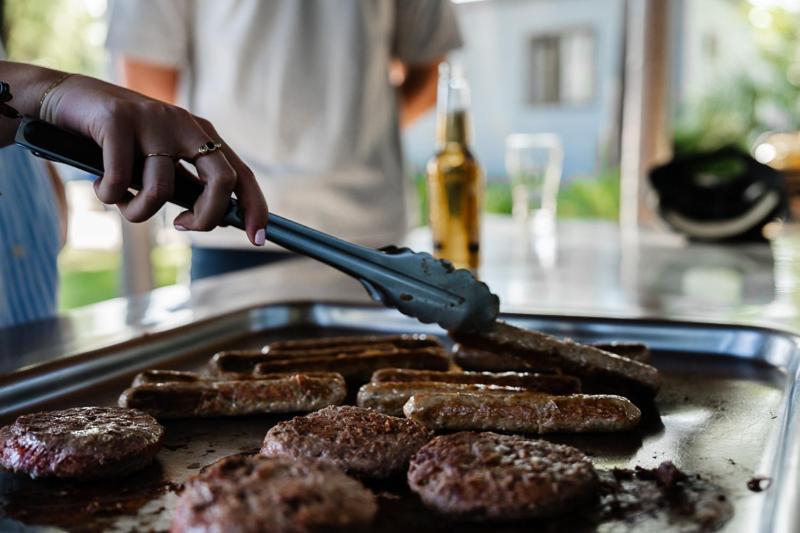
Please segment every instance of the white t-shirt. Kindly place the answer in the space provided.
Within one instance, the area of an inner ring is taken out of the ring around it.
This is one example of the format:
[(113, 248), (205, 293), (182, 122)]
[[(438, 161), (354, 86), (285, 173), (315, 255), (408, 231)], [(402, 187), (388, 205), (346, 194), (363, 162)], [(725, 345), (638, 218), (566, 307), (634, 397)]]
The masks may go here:
[[(212, 121), (224, 139), (254, 170), (272, 211), (338, 236), (374, 247), (399, 241), (406, 230), (406, 188), (403, 174), (396, 91), (387, 78), (391, 58), (414, 64), (428, 63), (461, 45), (453, 8), (448, 0), (117, 0), (111, 3), (108, 46), (112, 53), (179, 68), (182, 75), (182, 103), (195, 113)], [(219, 228), (208, 234), (193, 234), (194, 244), (212, 247), (248, 247), (248, 243), (239, 230)]]

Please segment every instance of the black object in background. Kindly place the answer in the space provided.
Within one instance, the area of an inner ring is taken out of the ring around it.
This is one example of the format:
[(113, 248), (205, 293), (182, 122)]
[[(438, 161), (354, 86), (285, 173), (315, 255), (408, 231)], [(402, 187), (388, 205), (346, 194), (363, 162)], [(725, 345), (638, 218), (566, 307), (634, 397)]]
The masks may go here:
[(735, 147), (725, 147), (715, 151), (676, 158), (666, 164), (652, 169), (649, 178), (659, 198), (659, 213), (672, 228), (694, 240), (705, 241), (752, 241), (763, 240), (763, 227), (770, 221), (785, 218), (788, 212), (788, 200), (783, 175), (774, 169), (755, 160), (750, 155)]

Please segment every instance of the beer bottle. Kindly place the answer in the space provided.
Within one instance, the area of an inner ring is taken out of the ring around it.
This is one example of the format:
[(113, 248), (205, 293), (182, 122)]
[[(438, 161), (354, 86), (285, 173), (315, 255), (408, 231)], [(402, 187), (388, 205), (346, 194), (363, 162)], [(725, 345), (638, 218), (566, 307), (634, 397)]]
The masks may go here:
[(469, 88), (463, 69), (443, 61), (439, 68), (439, 80), (437, 100), (437, 152), (427, 165), (430, 223), (433, 235), (435, 256), (451, 261), (457, 267), (476, 271), (479, 266), (480, 214), (483, 189), (482, 172), (469, 147), (471, 140), (471, 122), (469, 110)]

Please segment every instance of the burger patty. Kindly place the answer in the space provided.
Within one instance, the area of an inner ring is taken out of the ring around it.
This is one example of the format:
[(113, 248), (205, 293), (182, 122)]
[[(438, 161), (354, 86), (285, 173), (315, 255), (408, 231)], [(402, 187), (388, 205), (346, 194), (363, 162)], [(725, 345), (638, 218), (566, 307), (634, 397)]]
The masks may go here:
[(519, 387), (529, 390), (557, 394), (568, 394), (581, 392), (580, 381), (572, 376), (551, 374), (512, 372), (458, 372), (387, 368), (376, 371), (372, 376), (371, 382), (375, 383), (384, 382), (419, 382), (423, 381)]
[(544, 441), (491, 433), (462, 432), (436, 437), (418, 451), (411, 460), (408, 475), (409, 487), (417, 493), (426, 505), (442, 513), (465, 519), (490, 520), (510, 520), (551, 517), (592, 501), (597, 487), (597, 475), (590, 461), (577, 449)]
[(620, 394), (637, 399), (650, 400), (657, 394), (660, 384), (660, 376), (657, 369), (649, 365), (628, 359), (594, 347), (580, 344), (568, 339), (561, 339), (539, 332), (523, 330), (502, 322), (497, 322), (482, 332), (450, 332), (454, 339), (466, 346), (525, 361), (546, 367), (554, 366), (566, 373), (578, 377), (581, 381), (586, 392)]
[(298, 373), (278, 376), (270, 379), (255, 379), (232, 381), (216, 381), (174, 382), (142, 384), (125, 390), (119, 398), (120, 406), (140, 409), (162, 419), (169, 418), (227, 416), (253, 414), (306, 412), (341, 403), (345, 399), (347, 392), (346, 385), (341, 375), (333, 373), (309, 375)]
[(575, 395), (561, 396), (527, 392), (503, 393), (488, 391), (478, 393), (466, 392), (432, 392), (415, 394), (405, 404), (403, 410), (406, 417), (417, 421), (434, 430), (480, 430), (538, 434), (562, 432), (573, 433), (626, 431), (637, 426), (641, 418), (641, 411), (625, 397), (607, 395)]
[(307, 461), (298, 461), (287, 458), (269, 458), (257, 456), (233, 456), (220, 460), (187, 482), (176, 507), (171, 528), (172, 533), (195, 531), (255, 533), (265, 531), (273, 533), (291, 533), (349, 528), (367, 525), (372, 521), (378, 510), (375, 496), (358, 481), (347, 476), (334, 466)]
[(423, 393), (459, 393), (466, 392), (478, 394), (486, 392), (512, 394), (526, 391), (518, 387), (507, 387), (491, 385), (420, 381), (422, 382), (392, 382), (370, 383), (363, 385), (359, 390), (357, 396), (357, 403), (359, 407), (369, 408), (388, 415), (397, 416), (404, 416), (403, 408), (405, 404), (412, 396)]
[(0, 429), (0, 466), (11, 471), (26, 474), (33, 478), (46, 477), (85, 479), (108, 477), (127, 474), (143, 468), (153, 461), (162, 444), (164, 429), (153, 417), (137, 410), (113, 407), (79, 407), (59, 411), (43, 412), (20, 416), (14, 423)]
[(311, 414), (277, 424), (266, 433), (261, 452), (267, 456), (284, 456), (322, 460), (330, 462), (349, 473), (362, 477), (385, 478), (404, 470), (410, 457), (431, 438), (431, 433), (426, 427), (415, 421), (385, 415), (372, 410), (353, 406), (339, 406), (326, 408)]

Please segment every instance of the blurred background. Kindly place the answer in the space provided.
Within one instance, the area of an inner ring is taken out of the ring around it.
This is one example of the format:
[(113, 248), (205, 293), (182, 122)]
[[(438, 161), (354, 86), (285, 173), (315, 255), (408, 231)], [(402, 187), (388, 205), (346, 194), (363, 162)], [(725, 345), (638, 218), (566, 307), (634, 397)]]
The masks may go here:
[[(516, 133), (547, 134), (563, 152), (556, 206), (557, 217), (619, 221), (626, 217), (626, 198), (634, 197), (627, 215), (634, 223), (647, 222), (636, 178), (626, 187), (626, 167), (638, 163), (624, 152), (635, 142), (639, 159), (657, 160), (661, 147), (676, 155), (704, 152), (732, 145), (785, 172), (792, 193), (792, 136), (800, 127), (800, 0), (677, 0), (659, 3), (664, 9), (639, 13), (627, 0), (484, 0), (454, 2), (465, 44), (452, 58), (464, 66), (471, 85), (475, 152), (486, 174), (485, 212), (510, 216), (513, 205), (507, 158), (508, 136)], [(64, 170), (70, 213), (68, 242), (60, 257), (61, 309), (69, 309), (132, 292), (177, 283), (187, 283), (190, 247), (165, 216), (155, 218), (143, 229), (131, 233), (114, 209), (105, 209), (94, 196), (91, 184), (83, 175)], [(108, 78), (109, 66), (105, 49), (107, 0), (3, 0), (2, 36), (10, 59)], [(435, 119), (433, 111), (403, 133), (408, 178), (417, 191), (419, 226), (427, 222), (425, 166), (435, 149)], [(125, 246), (146, 247), (152, 270), (144, 286), (126, 281), (122, 264)], [(636, 61), (635, 50), (647, 55), (651, 71), (638, 74), (645, 80), (660, 76), (666, 90), (654, 96), (630, 81)], [(775, 132), (791, 136), (781, 145)]]

